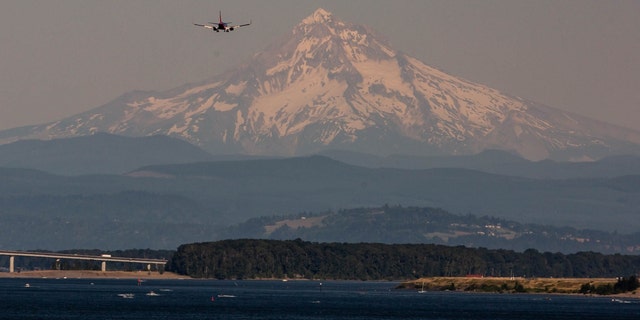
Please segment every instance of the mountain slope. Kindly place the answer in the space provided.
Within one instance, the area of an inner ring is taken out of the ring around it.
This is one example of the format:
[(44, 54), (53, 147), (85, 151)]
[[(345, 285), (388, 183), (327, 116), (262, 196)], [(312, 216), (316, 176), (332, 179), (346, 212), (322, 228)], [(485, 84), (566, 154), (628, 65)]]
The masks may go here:
[(507, 249), (522, 251), (532, 248), (542, 251), (567, 253), (585, 251), (634, 254), (640, 251), (640, 233), (628, 235), (591, 230), (581, 230), (569, 227), (558, 227), (519, 223), (487, 216), (479, 217), (472, 215), (455, 215), (441, 209), (429, 208), (383, 206), (372, 208), (359, 208), (317, 213), (303, 213), (286, 216), (274, 216), (254, 218), (240, 224), (228, 228), (220, 234), (220, 239), (266, 239), (289, 240), (300, 239), (313, 242), (386, 243), (429, 243), (498, 249)]
[(71, 138), (47, 140), (24, 140), (0, 146), (0, 166), (36, 169), (58, 174), (72, 175), (81, 174), (113, 174), (124, 173), (145, 165), (195, 162), (212, 160), (212, 156), (206, 152), (181, 140), (164, 136), (153, 136), (138, 138), (125, 137), (102, 133), (93, 135)]
[(596, 161), (578, 162), (559, 162), (550, 160), (534, 161), (529, 161), (520, 157), (507, 152), (496, 150), (487, 150), (474, 155), (434, 156), (427, 157), (421, 156), (393, 155), (382, 157), (366, 154), (347, 151), (329, 150), (320, 154), (351, 165), (375, 168), (422, 169), (445, 168), (461, 168), (475, 170), (494, 174), (541, 179), (565, 179), (588, 178), (611, 178), (628, 175), (640, 175), (640, 157), (631, 155), (613, 156), (600, 159)]
[(249, 62), (210, 80), (159, 93), (151, 92), (131, 92), (106, 105), (58, 122), (0, 132), (0, 143), (27, 138), (64, 137), (90, 134), (101, 131), (130, 136), (164, 134), (184, 139), (214, 154), (237, 153), (287, 156), (313, 153), (328, 149), (343, 149), (380, 155), (399, 154), (428, 155), (477, 153), (488, 148), (514, 151), (528, 159), (537, 160), (546, 158), (580, 160), (596, 159), (607, 155), (637, 153), (640, 149), (640, 133), (558, 110), (504, 94), (496, 90), (449, 75), (392, 48), (369, 28), (341, 21), (325, 10), (319, 9), (295, 27), (289, 36), (258, 54)]

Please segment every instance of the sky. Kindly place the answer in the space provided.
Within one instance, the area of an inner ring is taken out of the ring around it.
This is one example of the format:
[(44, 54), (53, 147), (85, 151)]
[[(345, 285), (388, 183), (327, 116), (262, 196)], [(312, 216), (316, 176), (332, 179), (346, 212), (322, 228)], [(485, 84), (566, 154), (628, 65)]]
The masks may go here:
[[(370, 26), (385, 37), (394, 48), (450, 74), (553, 107), (634, 129), (640, 128), (640, 16), (640, 0), (620, 0), (348, 0), (226, 0), (3, 0), (0, 4), (0, 130), (55, 121), (101, 106), (125, 93), (136, 90), (161, 91), (208, 79), (247, 61), (275, 41), (289, 35), (295, 25), (319, 8), (332, 12), (339, 20)], [(254, 24), (229, 33), (216, 33), (192, 24), (217, 20), (220, 9), (226, 22)]]

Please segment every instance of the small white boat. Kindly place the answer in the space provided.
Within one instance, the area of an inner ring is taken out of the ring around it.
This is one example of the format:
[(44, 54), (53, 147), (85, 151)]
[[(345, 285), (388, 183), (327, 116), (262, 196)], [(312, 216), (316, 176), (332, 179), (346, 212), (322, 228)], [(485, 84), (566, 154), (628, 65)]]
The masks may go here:
[(134, 298), (134, 294), (132, 293), (120, 293), (122, 294), (118, 294), (118, 296), (126, 299), (130, 299)]
[(423, 281), (421, 289), (417, 292), (419, 293), (424, 293), (428, 292), (424, 290), (424, 283)]
[(145, 294), (148, 296), (158, 296), (160, 295), (154, 292), (155, 291), (151, 291)]
[(27, 283), (23, 286), (26, 288), (30, 288), (30, 284), (28, 283)]
[(612, 302), (617, 303), (631, 303), (631, 301), (625, 300), (615, 298), (611, 300)]
[(219, 298), (236, 298), (236, 296), (234, 295), (224, 294), (220, 294), (216, 296)]

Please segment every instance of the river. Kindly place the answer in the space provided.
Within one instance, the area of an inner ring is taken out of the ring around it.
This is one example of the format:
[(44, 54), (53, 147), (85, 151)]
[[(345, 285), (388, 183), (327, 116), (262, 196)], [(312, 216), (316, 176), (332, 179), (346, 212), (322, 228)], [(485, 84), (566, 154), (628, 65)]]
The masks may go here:
[(561, 295), (464, 293), (458, 292), (435, 292), (419, 293), (414, 290), (396, 290), (396, 282), (303, 281), (225, 281), (203, 280), (145, 280), (140, 283), (135, 279), (23, 279), (6, 278), (0, 280), (0, 319), (142, 319), (146, 320), (161, 319), (382, 319), (616, 319), (640, 319), (640, 300)]

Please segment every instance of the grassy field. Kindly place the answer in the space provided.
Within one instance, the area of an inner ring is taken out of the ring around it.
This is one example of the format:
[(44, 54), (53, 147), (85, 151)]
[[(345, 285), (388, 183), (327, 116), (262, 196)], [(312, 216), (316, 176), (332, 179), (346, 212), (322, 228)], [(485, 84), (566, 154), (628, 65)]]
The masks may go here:
[(542, 293), (555, 293), (568, 294), (579, 293), (581, 286), (585, 284), (590, 284), (594, 286), (606, 285), (608, 284), (613, 285), (618, 281), (614, 278), (535, 278), (531, 279), (521, 278), (495, 277), (430, 277), (402, 283), (401, 288), (421, 290), (423, 288), (428, 291), (454, 290), (459, 291), (486, 292), (510, 293), (515, 292)]

